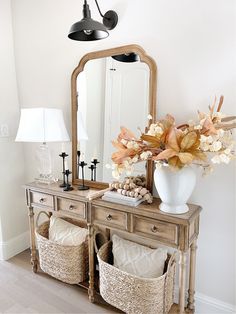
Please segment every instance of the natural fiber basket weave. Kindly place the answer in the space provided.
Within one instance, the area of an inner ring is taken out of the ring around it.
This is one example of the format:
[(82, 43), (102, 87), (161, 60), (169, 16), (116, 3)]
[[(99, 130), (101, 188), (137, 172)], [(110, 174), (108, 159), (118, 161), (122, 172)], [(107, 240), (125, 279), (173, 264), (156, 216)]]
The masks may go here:
[(174, 297), (174, 283), (176, 264), (175, 254), (168, 256), (167, 267), (165, 273), (161, 276), (157, 278), (141, 278), (125, 272), (113, 266), (112, 244), (111, 240), (101, 247), (97, 254), (99, 263), (100, 289), (100, 293), (105, 301), (128, 314), (147, 314), (168, 313), (173, 303)]
[[(88, 241), (87, 239), (81, 244), (77, 246), (70, 246), (58, 244), (48, 239), (49, 221), (46, 221), (36, 228), (36, 235), (38, 247), (40, 266), (43, 271), (56, 278), (64, 282), (71, 284), (77, 284), (86, 280), (88, 276), (88, 270), (89, 266), (88, 257)], [(79, 225), (78, 221), (70, 219), (64, 219), (76, 225)], [(40, 212), (39, 214), (46, 212)]]

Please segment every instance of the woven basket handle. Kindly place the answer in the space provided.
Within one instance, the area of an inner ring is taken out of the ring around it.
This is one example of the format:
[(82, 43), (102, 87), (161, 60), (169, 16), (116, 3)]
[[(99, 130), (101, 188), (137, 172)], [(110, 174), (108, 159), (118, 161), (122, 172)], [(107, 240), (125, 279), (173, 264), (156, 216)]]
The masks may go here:
[(99, 230), (95, 230), (94, 233), (93, 237), (94, 245), (94, 249), (97, 254), (101, 246), (109, 241), (107, 237), (103, 232)]
[(168, 263), (167, 270), (167, 274), (169, 270), (172, 266), (174, 262), (175, 263), (176, 262), (177, 254), (175, 251), (171, 256), (169, 262)]
[[(174, 297), (173, 294), (173, 290), (172, 293), (172, 300), (169, 300), (168, 295), (168, 289), (170, 289), (169, 284), (173, 285), (172, 289), (173, 288), (174, 290), (175, 280), (175, 273), (171, 272), (171, 267), (172, 267), (174, 263), (176, 263), (177, 258), (177, 254), (175, 251), (171, 256), (168, 263), (166, 274), (165, 282), (165, 286), (164, 291), (165, 289), (165, 296), (167, 293), (167, 297), (164, 298), (163, 307), (163, 313), (168, 313), (169, 311), (170, 302), (172, 305), (173, 301), (172, 303)], [(171, 283), (170, 281), (171, 278)]]
[(50, 220), (50, 215), (45, 211), (40, 211), (37, 216), (35, 223), (36, 224), (36, 228), (40, 227), (39, 226), (38, 224), (40, 216), (43, 214), (45, 214)]

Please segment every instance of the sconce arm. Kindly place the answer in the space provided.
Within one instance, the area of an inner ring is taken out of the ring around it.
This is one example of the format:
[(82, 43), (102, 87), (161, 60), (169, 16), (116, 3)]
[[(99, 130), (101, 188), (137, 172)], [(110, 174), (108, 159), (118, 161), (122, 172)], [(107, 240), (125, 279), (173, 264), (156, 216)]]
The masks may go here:
[(101, 16), (101, 17), (106, 18), (101, 12), (100, 8), (98, 4), (97, 0), (95, 0), (95, 2), (97, 6), (99, 13)]

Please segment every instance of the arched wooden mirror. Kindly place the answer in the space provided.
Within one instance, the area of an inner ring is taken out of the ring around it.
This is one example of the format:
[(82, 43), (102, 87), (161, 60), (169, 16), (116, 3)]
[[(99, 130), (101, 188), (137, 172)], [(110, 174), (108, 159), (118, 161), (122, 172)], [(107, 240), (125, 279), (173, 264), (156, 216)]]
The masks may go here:
[[(72, 111), (72, 174), (73, 184), (81, 184), (81, 170), (78, 178), (78, 160), (77, 151), (80, 150), (80, 157), (88, 164), (84, 169), (85, 185), (98, 189), (107, 187), (108, 183), (113, 181), (111, 170), (106, 168), (106, 164), (111, 164), (111, 155), (114, 150), (111, 143), (118, 135), (120, 130), (120, 126), (124, 126), (131, 130), (138, 135), (138, 127), (144, 130), (151, 122), (155, 121), (156, 115), (156, 97), (157, 71), (155, 62), (139, 45), (129, 45), (111, 49), (89, 53), (82, 58), (72, 74), (71, 81)], [(153, 163), (149, 160), (146, 165), (145, 161), (136, 165), (134, 175), (143, 174), (145, 173), (147, 177), (147, 185), (150, 190), (152, 189), (153, 168)], [(92, 159), (96, 158), (99, 161), (96, 170), (96, 179), (89, 168)], [(153, 118), (153, 120), (148, 120), (149, 113)]]

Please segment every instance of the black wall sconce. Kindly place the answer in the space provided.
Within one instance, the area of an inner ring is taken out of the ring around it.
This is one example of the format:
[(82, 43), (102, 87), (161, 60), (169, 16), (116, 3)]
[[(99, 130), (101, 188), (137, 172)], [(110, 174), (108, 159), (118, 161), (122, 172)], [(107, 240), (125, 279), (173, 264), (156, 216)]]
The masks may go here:
[(116, 12), (111, 10), (107, 11), (104, 15), (102, 14), (98, 4), (97, 0), (95, 0), (99, 13), (103, 19), (103, 23), (101, 23), (92, 19), (90, 10), (86, 0), (84, 0), (83, 11), (83, 19), (80, 21), (72, 25), (69, 32), (68, 37), (73, 40), (84, 41), (90, 41), (97, 40), (105, 38), (109, 36), (108, 30), (114, 29), (118, 22), (118, 16)]

